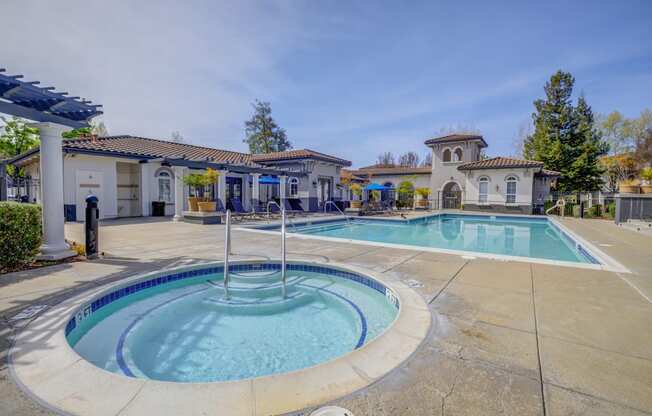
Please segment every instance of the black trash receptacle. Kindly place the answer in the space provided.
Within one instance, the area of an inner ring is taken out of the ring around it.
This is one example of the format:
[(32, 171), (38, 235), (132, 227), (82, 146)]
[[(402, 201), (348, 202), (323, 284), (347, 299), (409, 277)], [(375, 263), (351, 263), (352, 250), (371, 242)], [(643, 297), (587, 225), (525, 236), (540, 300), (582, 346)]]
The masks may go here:
[(158, 217), (159, 216), (165, 216), (165, 202), (159, 201), (152, 201), (152, 216)]

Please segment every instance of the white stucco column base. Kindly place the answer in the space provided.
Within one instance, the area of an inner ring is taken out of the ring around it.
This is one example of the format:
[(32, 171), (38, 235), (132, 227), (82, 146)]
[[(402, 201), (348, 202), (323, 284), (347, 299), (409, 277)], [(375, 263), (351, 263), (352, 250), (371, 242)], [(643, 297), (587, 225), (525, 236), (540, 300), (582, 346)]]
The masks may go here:
[(64, 217), (63, 161), (62, 150), (62, 133), (71, 128), (50, 122), (32, 124), (40, 130), (40, 178), (42, 209), (43, 241), (37, 260), (58, 260), (75, 256), (75, 252), (71, 250), (65, 240)]
[(183, 220), (184, 202), (184, 186), (183, 179), (185, 175), (185, 167), (175, 166), (173, 168), (174, 174), (175, 210), (175, 214), (172, 221), (178, 222)]

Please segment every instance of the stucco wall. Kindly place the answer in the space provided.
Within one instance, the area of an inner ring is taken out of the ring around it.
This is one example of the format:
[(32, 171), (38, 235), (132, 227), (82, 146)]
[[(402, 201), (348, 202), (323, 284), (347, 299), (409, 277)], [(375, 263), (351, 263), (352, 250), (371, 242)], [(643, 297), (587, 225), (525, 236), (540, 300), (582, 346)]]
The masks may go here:
[(514, 205), (532, 205), (533, 171), (529, 169), (502, 169), (490, 170), (489, 169), (474, 171), (467, 171), (465, 182), (465, 189), (464, 204), (478, 204), (479, 198), (479, 179), (486, 176), (489, 180), (487, 199), (488, 204), (506, 204), (506, 189), (507, 187), (505, 179), (509, 176), (514, 176), (517, 178), (516, 195), (516, 201)]

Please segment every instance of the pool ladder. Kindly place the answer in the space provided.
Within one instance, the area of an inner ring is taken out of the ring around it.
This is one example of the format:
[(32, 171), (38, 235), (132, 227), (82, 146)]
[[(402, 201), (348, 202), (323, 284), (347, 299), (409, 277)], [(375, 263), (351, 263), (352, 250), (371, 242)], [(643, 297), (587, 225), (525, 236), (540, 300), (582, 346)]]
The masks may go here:
[(350, 219), (338, 206), (334, 201), (329, 200), (324, 202), (324, 213), (328, 212), (327, 211), (327, 206), (331, 205), (335, 207), (338, 212), (343, 216), (344, 216), (348, 224), (350, 225)]
[[(229, 256), (231, 253), (231, 215), (230, 210), (226, 210), (225, 227), (225, 236), (224, 269), (224, 285), (225, 299), (230, 300), (229, 287), (229, 283), (230, 279), (229, 274)], [(282, 251), (281, 262), (282, 296), (284, 300), (287, 296), (286, 281), (287, 281), (286, 246), (286, 210), (280, 207), (281, 209), (281, 235), (282, 239), (281, 248)]]

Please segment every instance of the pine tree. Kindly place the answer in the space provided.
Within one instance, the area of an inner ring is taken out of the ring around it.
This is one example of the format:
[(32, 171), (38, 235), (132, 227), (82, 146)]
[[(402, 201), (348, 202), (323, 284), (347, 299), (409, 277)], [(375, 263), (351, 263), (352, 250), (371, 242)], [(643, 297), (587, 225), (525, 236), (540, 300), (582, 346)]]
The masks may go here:
[(271, 106), (269, 102), (262, 102), (257, 100), (252, 105), (254, 108), (255, 112), (251, 119), (245, 122), (245, 127), (246, 139), (243, 141), (248, 144), (251, 153), (255, 154), (277, 152), (292, 149), (292, 145), (287, 138), (285, 130), (279, 127), (271, 115)]
[(602, 170), (597, 159), (609, 149), (597, 129), (592, 111), (583, 96), (579, 98), (577, 108), (572, 105), (572, 94), (574, 79), (570, 73), (557, 71), (545, 85), (546, 99), (539, 99), (534, 102), (536, 112), (533, 115), (535, 130), (524, 143), (524, 156), (528, 159), (543, 161), (545, 168), (561, 172), (562, 176), (558, 182), (558, 189), (564, 191), (589, 191), (597, 189), (602, 182)]

